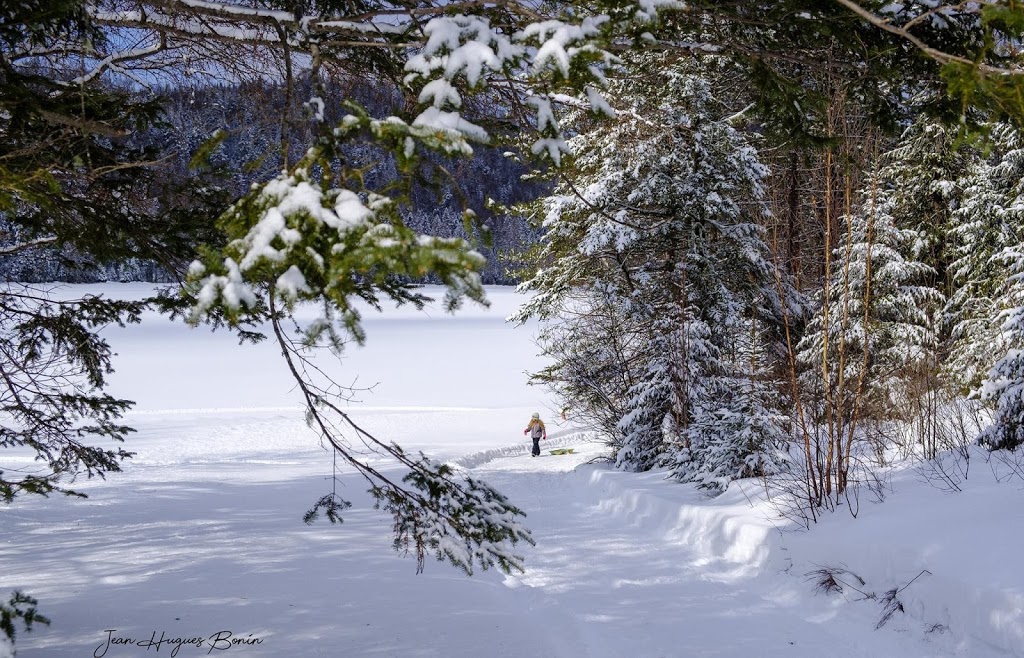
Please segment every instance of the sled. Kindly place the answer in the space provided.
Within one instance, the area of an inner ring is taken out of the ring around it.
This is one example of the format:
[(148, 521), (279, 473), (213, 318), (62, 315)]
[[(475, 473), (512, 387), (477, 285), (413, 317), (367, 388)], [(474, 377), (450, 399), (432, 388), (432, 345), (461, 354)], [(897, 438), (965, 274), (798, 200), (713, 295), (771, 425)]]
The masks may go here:
[(560, 455), (571, 454), (574, 452), (574, 448), (562, 448), (558, 449), (554, 449), (549, 451), (551, 455)]

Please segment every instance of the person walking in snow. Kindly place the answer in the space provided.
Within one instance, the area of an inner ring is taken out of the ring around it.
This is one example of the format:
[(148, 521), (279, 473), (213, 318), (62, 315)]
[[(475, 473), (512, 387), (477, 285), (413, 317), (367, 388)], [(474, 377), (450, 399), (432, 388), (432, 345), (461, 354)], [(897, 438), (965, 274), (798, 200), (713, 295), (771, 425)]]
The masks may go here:
[(539, 413), (534, 413), (526, 429), (524, 429), (524, 435), (529, 433), (533, 441), (532, 450), (532, 456), (539, 456), (540, 452), (540, 440), (546, 440), (547, 438), (545, 425), (541, 419)]

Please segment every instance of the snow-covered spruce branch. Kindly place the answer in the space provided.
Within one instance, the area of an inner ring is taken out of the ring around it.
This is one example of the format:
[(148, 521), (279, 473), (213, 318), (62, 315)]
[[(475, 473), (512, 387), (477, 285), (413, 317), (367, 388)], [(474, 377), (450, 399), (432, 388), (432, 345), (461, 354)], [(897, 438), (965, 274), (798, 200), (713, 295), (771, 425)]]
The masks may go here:
[[(499, 85), (514, 92), (513, 105), (531, 110), (523, 127), (537, 134), (530, 148), (535, 155), (559, 165), (567, 149), (554, 106), (557, 99), (579, 96), (594, 113), (613, 114), (601, 92), (606, 82), (606, 70), (619, 62), (613, 51), (631, 45), (642, 30), (653, 29), (660, 12), (683, 7), (677, 0), (617, 1), (590, 15), (566, 4), (541, 12), (531, 3), (518, 1), (431, 3), (411, 8), (390, 5), (349, 15), (299, 15), (286, 11), (256, 8), (237, 2), (208, 2), (197, 0), (141, 0), (128, 4), (99, 0), (87, 7), (93, 22), (111, 31), (150, 35), (167, 48), (201, 48), (204, 41), (279, 52), (288, 67), (296, 56), (322, 61), (335, 57), (345, 69), (344, 54), (350, 48), (384, 48), (394, 70), (405, 70), (405, 84), (418, 93), (421, 108), (410, 123), (443, 131), (459, 131), (471, 138), (486, 142), (488, 133), (461, 115), (465, 97)], [(90, 59), (92, 79), (104, 66), (115, 71), (117, 53), (100, 54)], [(167, 59), (161, 66), (171, 67), (179, 65)]]
[(131, 430), (117, 421), (133, 404), (129, 401), (114, 398), (104, 392), (113, 352), (98, 332), (103, 325), (137, 323), (147, 302), (114, 301), (92, 296), (74, 300), (54, 301), (45, 297), (43, 292), (21, 287), (0, 292), (0, 411), (4, 419), (0, 429), (0, 446), (29, 449), (37, 463), (30, 469), (0, 469), (0, 500), (8, 502), (25, 493), (85, 496), (67, 486), (68, 476), (99, 476), (120, 470), (120, 463), (132, 455), (123, 449), (107, 450), (85, 443), (91, 439), (106, 438), (121, 443)]
[[(422, 148), (451, 155), (464, 154), (470, 147), (460, 132), (406, 124), (399, 119), (375, 120), (353, 106), (353, 111), (334, 132), (335, 142), (322, 141), (288, 172), (251, 191), (220, 219), (230, 241), (221, 251), (210, 250), (190, 268), (188, 286), (195, 299), (189, 320), (195, 324), (218, 312), (238, 326), (255, 317), (269, 320), (290, 370), (306, 401), (308, 421), (339, 460), (349, 464), (366, 479), (378, 506), (392, 514), (395, 549), (415, 552), (420, 570), (426, 555), (431, 552), (472, 574), (475, 567), (522, 570), (522, 558), (513, 552), (518, 541), (533, 543), (528, 531), (518, 523), (523, 513), (489, 485), (422, 456), (409, 455), (398, 444), (381, 441), (355, 423), (339, 406), (345, 390), (312, 363), (304, 350), (324, 344), (337, 352), (348, 339), (361, 343), (366, 339), (355, 303), (359, 300), (379, 310), (381, 297), (421, 307), (427, 301), (408, 281), (433, 273), (447, 288), (446, 308), (453, 310), (465, 297), (486, 304), (478, 272), (485, 262), (464, 240), (419, 235), (403, 224), (395, 199), (362, 187), (359, 171), (345, 167), (341, 144), (361, 133), (395, 153), (400, 170), (408, 175), (421, 164), (416, 153)], [(314, 303), (322, 315), (289, 338), (282, 325), (299, 303)], [(322, 510), (333, 521), (348, 504), (333, 489), (306, 514), (309, 520)], [(367, 451), (397, 462), (409, 472), (398, 482), (365, 460)]]
[(19, 591), (13, 591), (7, 600), (0, 600), (0, 655), (14, 655), (13, 647), (17, 634), (17, 624), (24, 627), (24, 632), (31, 632), (34, 624), (47, 625), (51, 623), (49, 618), (39, 613), (37, 609), (38, 600)]
[(278, 47), (282, 45), (272, 23), (257, 23), (252, 26), (240, 27), (236, 24), (209, 22), (198, 17), (184, 16), (169, 16), (158, 12), (148, 13), (144, 11), (110, 11), (94, 10), (91, 15), (93, 23), (110, 28), (124, 28), (150, 31), (169, 37), (175, 37), (180, 41), (217, 41), (237, 45), (245, 45), (267, 47)]
[[(311, 382), (303, 365), (308, 359), (302, 352), (304, 347), (286, 336), (281, 322), (285, 314), (278, 309), (272, 288), (268, 294), (273, 331), (289, 369), (306, 403), (308, 423), (334, 452), (366, 479), (377, 505), (393, 515), (394, 548), (402, 553), (414, 552), (417, 560), (417, 571), (422, 573), (428, 551), (471, 574), (476, 565), (485, 570), (495, 566), (505, 573), (523, 570), (523, 557), (514, 553), (518, 542), (534, 543), (531, 534), (518, 520), (526, 515), (507, 501), (505, 497), (486, 483), (455, 471), (450, 465), (435, 463), (423, 454), (413, 457), (395, 443), (384, 443), (360, 426), (334, 402), (337, 396)], [(392, 458), (409, 470), (399, 483), (365, 461), (361, 461), (343, 438), (343, 430), (328, 417), (333, 416), (372, 452)], [(330, 495), (322, 497), (307, 515), (307, 520), (314, 518), (320, 507), (331, 521), (340, 521), (339, 511), (350, 506), (333, 491)]]
[(68, 83), (72, 86), (86, 84), (100, 75), (109, 68), (119, 68), (120, 64), (131, 61), (145, 59), (163, 51), (167, 50), (167, 41), (163, 35), (159, 35), (155, 44), (151, 46), (112, 53), (102, 58), (90, 71), (75, 78)]
[(974, 0), (966, 0), (958, 4), (945, 4), (930, 6), (913, 18), (902, 24), (902, 29), (909, 31), (927, 23), (934, 25), (943, 25), (951, 15), (960, 15), (964, 14), (981, 15), (981, 10), (985, 3)]
[[(482, 14), (502, 15), (520, 27), (550, 22), (551, 14), (539, 11), (534, 3), (520, 0), (467, 0), (459, 2), (426, 2), (415, 6), (387, 5), (348, 15), (299, 14), (283, 10), (264, 9), (236, 2), (219, 2), (195, 0), (137, 0), (128, 6), (108, 0), (99, 0), (88, 4), (87, 10), (93, 19), (109, 25), (135, 24), (149, 21), (152, 26), (171, 26), (174, 20), (197, 18), (219, 20), (236, 24), (244, 23), (282, 26), (296, 33), (328, 33), (346, 31), (367, 34), (407, 34), (416, 32), (434, 18)], [(676, 0), (642, 0), (638, 2), (623, 2), (619, 8), (640, 21), (652, 21), (661, 10), (684, 6)]]
[(45, 246), (53, 244), (57, 241), (57, 237), (49, 236), (28, 241), (0, 247), (0, 256), (8, 256), (26, 250)]
[[(871, 25), (904, 39), (928, 57), (944, 65), (954, 64), (963, 66), (986, 75), (1001, 76), (1018, 76), (1024, 74), (1024, 66), (999, 66), (977, 61), (951, 53), (930, 45), (913, 33), (913, 29), (925, 22), (936, 22), (945, 15), (955, 14), (966, 14), (979, 15), (979, 21), (986, 10), (1010, 9), (1003, 0), (982, 0), (954, 5), (944, 4), (939, 6), (929, 3), (924, 11), (901, 25), (893, 21), (896, 16), (886, 17), (869, 10), (856, 0), (834, 0), (839, 4), (846, 8)], [(902, 5), (890, 5), (897, 8)]]
[(428, 4), (412, 7), (395, 5), (385, 6), (344, 17), (334, 17), (315, 15), (300, 15), (287, 11), (261, 8), (229, 2), (214, 2), (202, 0), (145, 0), (142, 4), (160, 8), (169, 13), (185, 11), (206, 17), (236, 20), (245, 20), (280, 24), (310, 31), (329, 30), (336, 28), (366, 30), (366, 25), (392, 32), (405, 32), (419, 17), (472, 12), (498, 9), (531, 20), (542, 20), (542, 16), (529, 4), (514, 0), (469, 0), (458, 2)]
[(178, 0), (142, 0), (132, 10), (100, 1), (89, 8), (91, 19), (98, 24), (114, 28), (123, 27), (142, 29), (194, 39), (201, 38), (273, 47), (284, 45), (278, 34), (278, 28), (283, 29), (293, 47), (302, 48), (314, 43), (322, 46), (383, 47), (398, 50), (423, 46), (423, 27), (436, 17), (453, 15), (460, 11), (502, 11), (521, 20), (539, 17), (533, 9), (522, 3), (465, 2), (422, 6), (415, 8), (384, 8), (352, 15), (296, 15), (286, 11), (260, 9), (231, 3)]

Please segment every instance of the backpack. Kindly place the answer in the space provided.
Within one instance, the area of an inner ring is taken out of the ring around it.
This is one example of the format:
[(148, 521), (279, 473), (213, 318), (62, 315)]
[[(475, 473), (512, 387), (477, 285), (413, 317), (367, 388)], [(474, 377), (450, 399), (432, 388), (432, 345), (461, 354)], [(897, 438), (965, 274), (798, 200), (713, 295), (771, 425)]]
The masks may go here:
[(531, 420), (529, 427), (531, 431), (530, 434), (532, 439), (540, 439), (544, 432), (544, 425), (542, 421), (538, 420)]

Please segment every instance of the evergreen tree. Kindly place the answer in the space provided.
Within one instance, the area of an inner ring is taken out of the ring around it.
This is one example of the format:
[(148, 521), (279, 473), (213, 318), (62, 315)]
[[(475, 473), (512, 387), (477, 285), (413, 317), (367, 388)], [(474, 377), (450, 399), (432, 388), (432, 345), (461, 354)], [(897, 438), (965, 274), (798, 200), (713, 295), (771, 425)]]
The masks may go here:
[[(132, 135), (157, 121), (159, 103), (88, 80), (76, 80), (50, 69), (44, 60), (25, 66), (25, 53), (44, 52), (69, 39), (101, 45), (105, 35), (92, 24), (85, 4), (72, 0), (27, 0), (0, 8), (0, 210), (5, 226), (0, 257), (11, 258), (41, 245), (70, 246), (93, 262), (110, 262), (142, 257), (174, 268), (190, 257), (193, 241), (209, 233), (210, 208), (224, 201), (215, 188), (200, 189), (201, 178), (192, 189), (167, 184), (150, 164), (156, 160), (154, 151), (131, 144)], [(109, 300), (95, 294), (66, 300), (52, 298), (48, 290), (7, 282), (0, 290), (0, 449), (19, 449), (36, 464), (32, 469), (8, 468), (0, 471), (0, 498), (5, 504), (24, 494), (84, 496), (72, 487), (76, 476), (99, 477), (118, 470), (131, 453), (119, 446), (131, 430), (119, 421), (132, 402), (107, 395), (104, 390), (111, 369), (112, 348), (99, 334), (101, 327), (137, 322), (147, 303)], [(32, 598), (15, 592), (8, 603), (0, 603), (0, 631), (13, 643), (15, 622), (20, 619), (29, 630), (33, 621), (45, 623)], [(170, 208), (158, 200), (179, 196)]]
[(946, 126), (929, 117), (920, 117), (903, 132), (895, 146), (883, 156), (879, 177), (887, 184), (894, 224), (914, 233), (916, 237), (907, 255), (930, 268), (918, 282), (936, 291), (931, 300), (920, 301), (934, 335), (933, 345), (922, 358), (902, 371), (898, 405), (903, 407), (903, 417), (914, 422), (907, 425), (908, 437), (913, 436), (923, 456), (930, 459), (937, 457), (940, 450), (950, 447), (948, 423), (943, 419), (945, 409), (962, 394), (964, 377), (968, 370), (957, 370), (949, 356), (956, 349), (950, 312), (956, 295), (964, 292), (953, 281), (953, 265), (958, 256), (953, 235), (958, 222), (958, 214), (971, 199), (963, 189), (969, 173), (979, 162), (979, 153), (975, 145), (965, 138), (962, 129)]
[(936, 347), (936, 326), (929, 311), (942, 301), (941, 293), (926, 284), (936, 275), (933, 268), (913, 258), (920, 236), (916, 231), (897, 225), (894, 213), (897, 207), (893, 189), (875, 173), (862, 193), (863, 201), (853, 214), (844, 218), (846, 229), (831, 261), (829, 278), (819, 296), (818, 307), (798, 348), (801, 362), (807, 367), (806, 380), (822, 406), (820, 411), (845, 427), (855, 422), (857, 413), (876, 418), (892, 418), (905, 398), (906, 378), (916, 365), (929, 358)]
[(895, 146), (883, 155), (879, 178), (887, 188), (887, 197), (891, 200), (893, 221), (898, 226), (912, 231), (917, 235), (907, 255), (931, 268), (933, 273), (922, 282), (949, 297), (953, 288), (949, 268), (955, 257), (948, 236), (955, 223), (954, 214), (961, 208), (966, 196), (963, 191), (964, 179), (977, 161), (978, 153), (956, 129), (942, 124), (928, 117), (920, 117), (900, 135)]
[(957, 217), (960, 221), (955, 232), (959, 257), (953, 266), (954, 278), (959, 286), (951, 301), (949, 313), (953, 321), (954, 343), (951, 366), (967, 374), (958, 380), (964, 388), (975, 393), (995, 411), (992, 421), (980, 434), (978, 441), (991, 449), (1016, 449), (1024, 440), (1024, 402), (1022, 396), (1024, 377), (1024, 288), (1021, 283), (1024, 266), (1024, 213), (1024, 149), (1019, 132), (1005, 125), (993, 127), (994, 150), (988, 161), (977, 164), (969, 177), (968, 198)]
[(1001, 314), (1020, 304), (1020, 292), (1011, 284), (1007, 263), (999, 256), (1023, 240), (1021, 212), (1013, 204), (1019, 182), (1024, 175), (1024, 148), (1018, 131), (1005, 124), (992, 125), (989, 157), (976, 162), (963, 180), (964, 201), (953, 216), (954, 224), (949, 234), (954, 258), (949, 268), (953, 289), (945, 311), (951, 342), (949, 361), (944, 371), (946, 377), (963, 395), (977, 395), (992, 366), (1016, 344), (1013, 332), (1003, 332)]
[(728, 370), (714, 380), (718, 385), (719, 404), (699, 416), (698, 423), (692, 433), (701, 439), (691, 441), (692, 448), (681, 462), (678, 475), (685, 480), (692, 480), (711, 490), (724, 490), (731, 480), (780, 472), (787, 467), (790, 420), (785, 410), (787, 400), (780, 395), (780, 385), (764, 350), (764, 345), (753, 332), (737, 328), (733, 334), (733, 347)]
[[(806, 469), (811, 483), (808, 490), (813, 505), (836, 503), (849, 487), (856, 442), (879, 438), (868, 431), (871, 422), (910, 418), (908, 402), (918, 393), (913, 380), (929, 367), (934, 367), (937, 344), (936, 310), (942, 307), (943, 295), (929, 284), (935, 280), (935, 270), (914, 256), (921, 252), (922, 236), (918, 230), (898, 225), (897, 216), (906, 219), (903, 193), (892, 174), (902, 171), (895, 160), (885, 160), (890, 165), (870, 174), (853, 212), (840, 220), (846, 228), (826, 268), (827, 277), (817, 299), (818, 307), (797, 347), (798, 362), (803, 366), (801, 394), (809, 428), (818, 437), (812, 450), (805, 436)], [(885, 444), (877, 439), (871, 446), (881, 455)]]
[[(766, 172), (743, 135), (719, 117), (729, 115), (711, 99), (709, 84), (683, 65), (655, 55), (637, 58), (629, 83), (612, 83), (618, 118), (612, 127), (590, 128), (571, 142), (578, 155), (573, 165), (573, 178), (545, 201), (547, 231), (542, 257), (550, 261), (524, 288), (539, 292), (522, 314), (549, 318), (578, 305), (605, 306), (628, 328), (621, 335), (638, 336), (613, 355), (616, 368), (629, 371), (608, 407), (622, 411), (612, 442), (619, 467), (640, 470), (668, 464), (681, 479), (704, 481), (706, 473), (745, 475), (742, 464), (770, 462), (747, 457), (768, 449), (767, 443), (781, 435), (741, 431), (753, 417), (779, 419), (780, 413), (745, 414), (754, 398), (740, 396), (735, 381), (751, 381), (755, 374), (740, 363), (737, 336), (749, 337), (761, 349), (772, 325), (780, 323), (783, 303), (798, 305), (796, 294), (778, 279), (770, 261), (759, 222), (764, 212), (761, 184)], [(726, 434), (712, 417), (731, 412), (737, 434)], [(779, 400), (766, 400), (769, 409)]]
[(994, 407), (994, 416), (991, 423), (979, 434), (979, 442), (991, 450), (1015, 450), (1024, 444), (1024, 300), (1024, 245), (1019, 245), (1000, 253), (1000, 260), (1006, 263), (1011, 274), (1010, 279), (1011, 294), (1018, 300), (1017, 305), (1006, 310), (1000, 315), (1002, 342), (1011, 346), (993, 366), (982, 388), (981, 399)]

